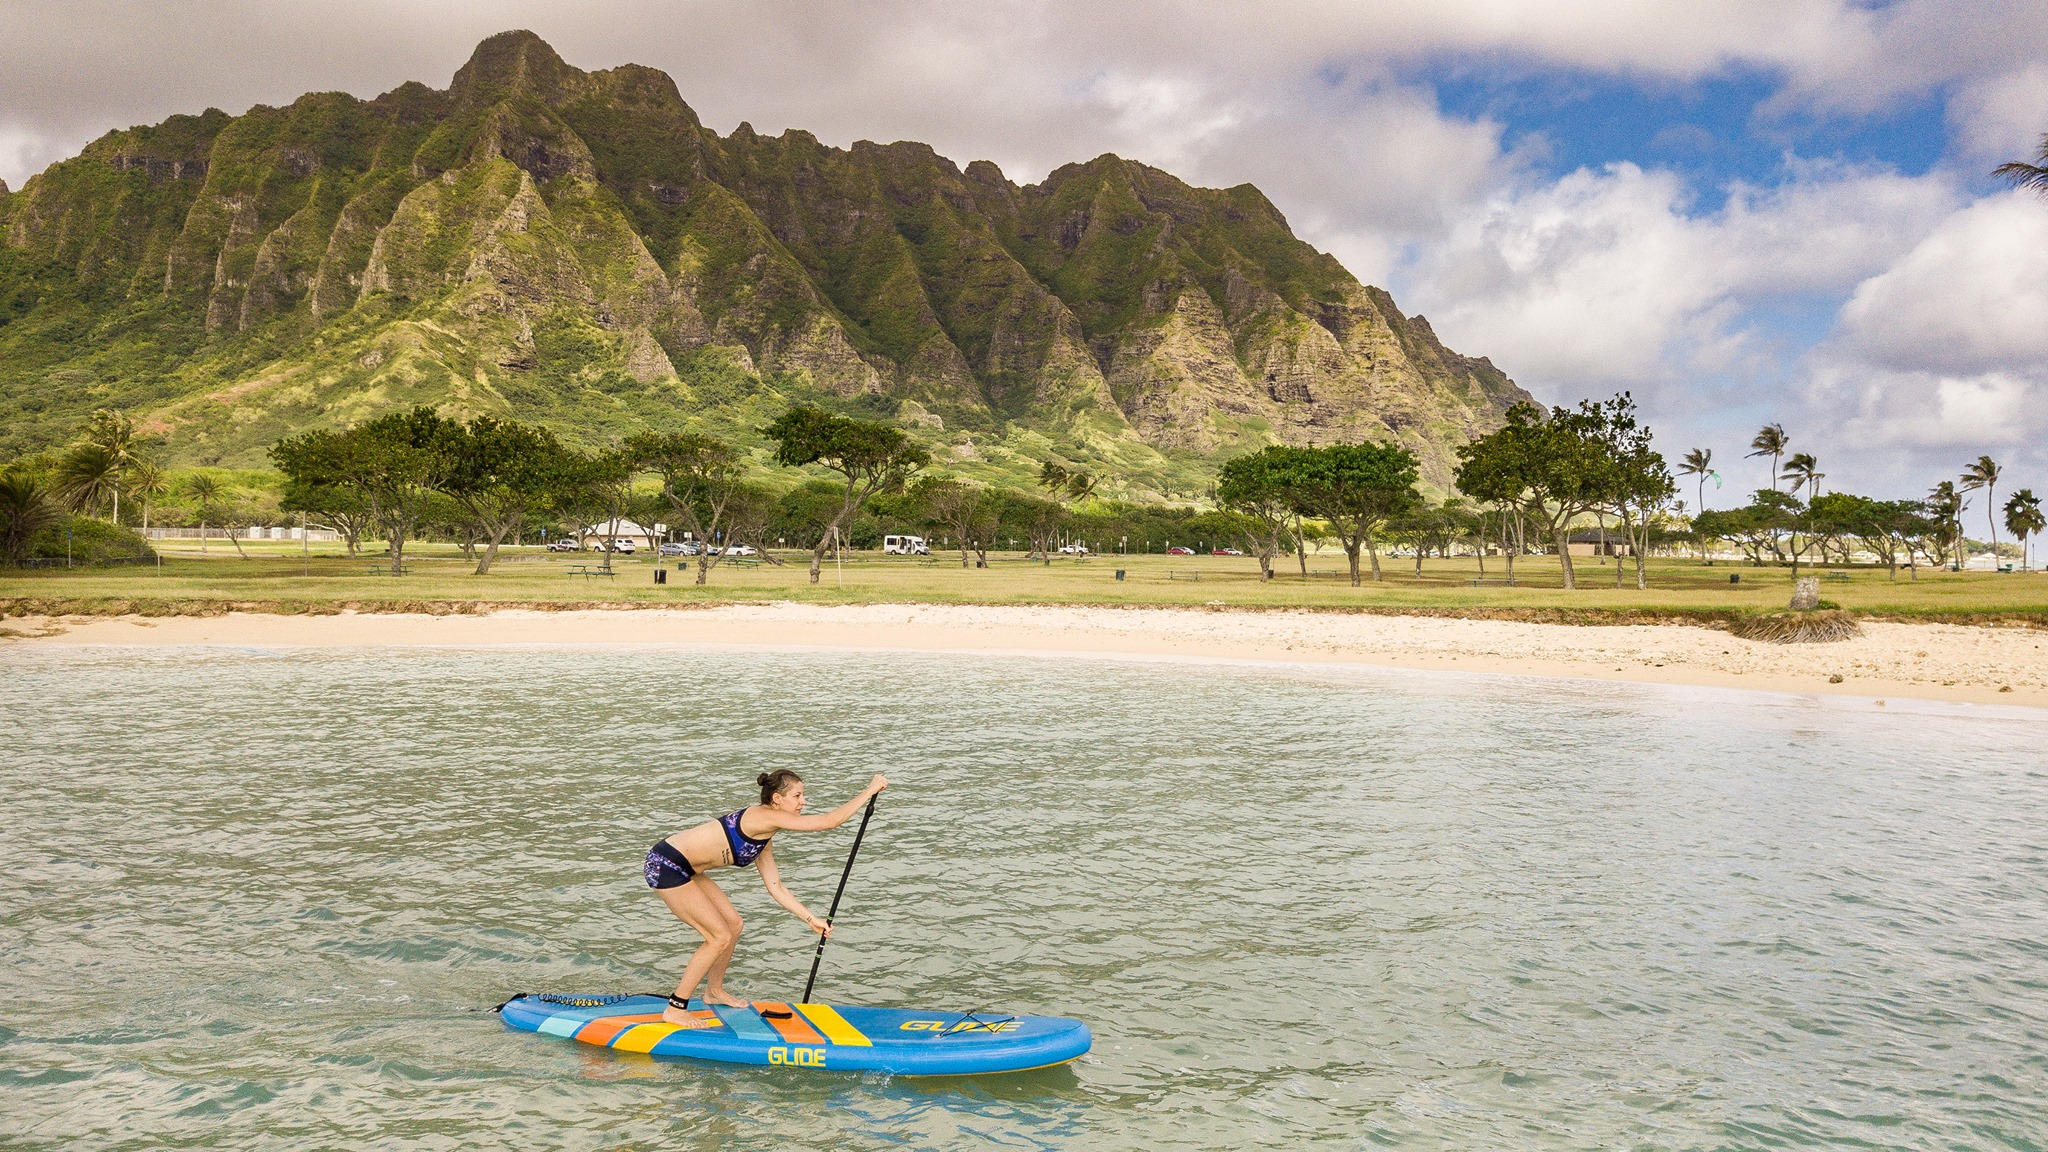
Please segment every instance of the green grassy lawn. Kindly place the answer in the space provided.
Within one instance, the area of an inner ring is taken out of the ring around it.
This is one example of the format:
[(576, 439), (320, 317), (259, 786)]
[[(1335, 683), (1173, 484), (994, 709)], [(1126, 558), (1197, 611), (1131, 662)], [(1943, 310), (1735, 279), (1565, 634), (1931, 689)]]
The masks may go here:
[[(1216, 606), (1414, 612), (1595, 622), (1630, 616), (1717, 618), (1785, 607), (1791, 593), (1791, 571), (1661, 559), (1651, 565), (1649, 590), (1635, 590), (1631, 568), (1617, 590), (1612, 566), (1581, 559), (1578, 590), (1564, 591), (1554, 558), (1518, 559), (1518, 587), (1467, 585), (1478, 573), (1473, 559), (1428, 560), (1419, 579), (1412, 559), (1386, 562), (1384, 582), (1351, 588), (1339, 553), (1312, 556), (1306, 581), (1290, 558), (1263, 584), (1252, 557), (1062, 557), (1047, 567), (1014, 553), (992, 554), (989, 569), (961, 569), (956, 552), (927, 560), (862, 553), (826, 567), (820, 585), (807, 582), (807, 554), (785, 554), (786, 566), (717, 567), (703, 589), (670, 561), (669, 584), (654, 584), (655, 563), (644, 556), (616, 560), (614, 578), (570, 575), (570, 565), (596, 564), (594, 554), (550, 554), (535, 548), (505, 549), (491, 575), (478, 577), (453, 546), (421, 545), (408, 551), (408, 575), (375, 575), (376, 556), (348, 559), (336, 545), (320, 546), (304, 557), (296, 543), (247, 543), (248, 560), (218, 542), (203, 555), (187, 541), (154, 566), (0, 571), (0, 610), (9, 613), (204, 613), (232, 608), (294, 612), (338, 609), (464, 611), (476, 605), (675, 604), (778, 600), (836, 603), (905, 602), (1135, 606)], [(1822, 597), (1865, 616), (1902, 619), (1999, 620), (2048, 626), (2048, 573), (1921, 572), (1919, 580), (1889, 580), (1884, 569), (1854, 568), (1823, 578)], [(1487, 560), (1488, 579), (1505, 575), (1499, 559)]]

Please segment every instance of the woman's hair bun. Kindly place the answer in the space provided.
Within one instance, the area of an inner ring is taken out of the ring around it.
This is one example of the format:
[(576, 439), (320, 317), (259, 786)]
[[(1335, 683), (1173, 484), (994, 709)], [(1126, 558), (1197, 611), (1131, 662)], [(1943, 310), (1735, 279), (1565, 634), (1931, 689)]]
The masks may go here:
[(771, 803), (775, 797), (801, 781), (801, 777), (794, 771), (787, 769), (776, 769), (757, 776), (757, 784), (760, 789), (761, 803), (765, 805)]

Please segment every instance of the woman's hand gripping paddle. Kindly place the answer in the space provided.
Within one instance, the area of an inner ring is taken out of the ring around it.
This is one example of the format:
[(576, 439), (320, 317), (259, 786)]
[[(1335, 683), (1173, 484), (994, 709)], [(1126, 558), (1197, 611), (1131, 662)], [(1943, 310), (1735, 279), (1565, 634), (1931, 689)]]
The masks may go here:
[(820, 935), (811, 971), (799, 1003), (809, 1003), (831, 927), (844, 892), (856, 857), (870, 819), (874, 810), (878, 794), (869, 799), (839, 883), (826, 918), (827, 931)]

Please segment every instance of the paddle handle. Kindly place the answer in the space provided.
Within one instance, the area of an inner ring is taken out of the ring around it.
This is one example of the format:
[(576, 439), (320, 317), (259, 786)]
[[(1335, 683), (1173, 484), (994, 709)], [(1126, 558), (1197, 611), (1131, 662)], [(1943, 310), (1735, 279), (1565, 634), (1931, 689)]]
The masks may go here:
[[(876, 793), (867, 803), (843, 872), (826, 917), (828, 927), (832, 924), (847, 885), (853, 865), (878, 798)], [(800, 1003), (809, 1003), (828, 937), (821, 933), (810, 972)]]

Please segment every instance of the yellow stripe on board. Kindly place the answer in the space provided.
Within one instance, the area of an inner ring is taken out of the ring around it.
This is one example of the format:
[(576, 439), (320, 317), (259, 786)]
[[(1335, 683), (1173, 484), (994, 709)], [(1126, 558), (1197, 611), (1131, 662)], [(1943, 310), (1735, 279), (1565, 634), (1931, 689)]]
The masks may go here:
[(798, 1004), (794, 1006), (833, 1044), (849, 1046), (872, 1046), (872, 1042), (836, 1012), (832, 1007), (822, 1004)]
[(643, 1053), (648, 1053), (655, 1044), (681, 1029), (666, 1023), (647, 1023), (636, 1025), (620, 1033), (609, 1046), (616, 1050)]

